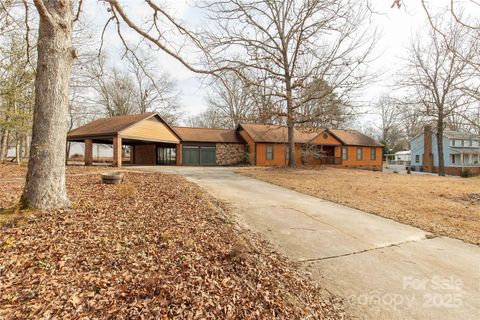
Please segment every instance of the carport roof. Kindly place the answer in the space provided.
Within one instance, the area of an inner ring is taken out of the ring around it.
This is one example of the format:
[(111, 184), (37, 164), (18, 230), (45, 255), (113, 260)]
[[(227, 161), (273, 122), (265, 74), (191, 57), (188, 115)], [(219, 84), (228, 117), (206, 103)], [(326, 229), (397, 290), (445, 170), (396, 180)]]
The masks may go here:
[(73, 130), (68, 133), (68, 139), (83, 138), (90, 137), (94, 137), (115, 136), (120, 132), (141, 121), (155, 116), (159, 118), (171, 129), (176, 133), (174, 129), (169, 126), (157, 113), (153, 112), (144, 113), (131, 115), (118, 116), (107, 118), (102, 118), (86, 124)]
[(178, 134), (182, 142), (197, 142), (220, 143), (243, 143), (239, 135), (235, 130), (225, 129), (202, 128), (182, 127), (174, 127), (175, 132)]

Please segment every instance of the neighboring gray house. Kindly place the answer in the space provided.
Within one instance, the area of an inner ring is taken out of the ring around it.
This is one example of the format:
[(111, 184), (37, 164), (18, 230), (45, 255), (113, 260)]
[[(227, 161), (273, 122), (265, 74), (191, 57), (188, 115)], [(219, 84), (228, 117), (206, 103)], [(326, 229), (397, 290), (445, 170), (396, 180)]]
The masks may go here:
[[(460, 175), (463, 170), (467, 168), (474, 173), (480, 174), (480, 136), (473, 135), (456, 131), (445, 130), (443, 140), (444, 161), (446, 173), (452, 175)], [(438, 155), (437, 138), (430, 126), (426, 126), (423, 133), (410, 140), (411, 156), (411, 165), (414, 170), (421, 170), (427, 172), (438, 172)]]

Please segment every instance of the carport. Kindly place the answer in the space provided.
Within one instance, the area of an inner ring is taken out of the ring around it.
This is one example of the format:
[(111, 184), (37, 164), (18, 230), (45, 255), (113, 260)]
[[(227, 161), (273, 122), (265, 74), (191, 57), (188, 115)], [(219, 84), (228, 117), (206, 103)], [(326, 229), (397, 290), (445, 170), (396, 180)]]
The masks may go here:
[(99, 119), (69, 132), (67, 137), (67, 141), (76, 142), (83, 142), (85, 145), (84, 161), (87, 166), (93, 164), (93, 143), (113, 145), (113, 166), (118, 167), (122, 167), (122, 146), (127, 145), (131, 146), (131, 163), (138, 165), (173, 165), (182, 163), (180, 141), (178, 134), (156, 113), (143, 113), (145, 114), (130, 115)]

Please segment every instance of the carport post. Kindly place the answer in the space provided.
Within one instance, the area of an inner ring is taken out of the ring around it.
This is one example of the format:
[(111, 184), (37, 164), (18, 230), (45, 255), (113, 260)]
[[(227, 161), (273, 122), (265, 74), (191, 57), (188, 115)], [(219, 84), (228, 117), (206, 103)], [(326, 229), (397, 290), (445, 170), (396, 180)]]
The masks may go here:
[(177, 166), (181, 166), (182, 164), (182, 144), (177, 144), (176, 147), (176, 164)]
[(92, 139), (85, 139), (84, 143), (85, 147), (84, 158), (85, 166), (91, 166), (93, 163), (93, 143)]
[(136, 163), (135, 158), (135, 145), (131, 144), (133, 145), (130, 145), (130, 164), (133, 165)]
[(113, 139), (113, 166), (116, 167), (122, 167), (122, 138), (119, 136), (114, 136)]

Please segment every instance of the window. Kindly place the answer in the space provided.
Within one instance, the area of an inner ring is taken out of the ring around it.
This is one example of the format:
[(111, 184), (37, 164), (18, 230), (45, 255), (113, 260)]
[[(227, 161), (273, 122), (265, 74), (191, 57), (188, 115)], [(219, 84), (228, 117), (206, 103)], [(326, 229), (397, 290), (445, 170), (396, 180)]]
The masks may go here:
[(362, 160), (363, 158), (363, 151), (362, 147), (357, 147), (357, 160)]
[(420, 155), (415, 155), (415, 163), (420, 163)]
[(372, 147), (370, 150), (371, 160), (376, 160), (376, 148)]
[(342, 146), (342, 160), (348, 160), (347, 146)]
[(475, 154), (473, 154), (472, 157), (472, 164), (474, 165), (478, 165), (479, 161), (479, 155)]
[(273, 160), (274, 158), (274, 145), (272, 144), (268, 144), (266, 147), (266, 160)]
[(451, 154), (451, 164), (461, 164), (461, 155), (459, 154)]
[(465, 146), (465, 140), (461, 140), (461, 146)]

